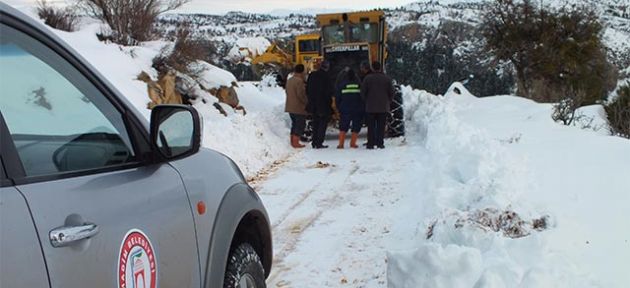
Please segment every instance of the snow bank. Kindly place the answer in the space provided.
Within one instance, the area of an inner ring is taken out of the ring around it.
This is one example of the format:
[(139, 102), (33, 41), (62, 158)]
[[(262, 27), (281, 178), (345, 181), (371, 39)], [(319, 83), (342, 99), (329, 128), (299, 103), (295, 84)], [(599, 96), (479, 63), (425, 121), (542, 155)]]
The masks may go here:
[(199, 83), (206, 89), (220, 88), (221, 86), (230, 87), (235, 83), (237, 83), (236, 77), (231, 73), (206, 62), (199, 61), (194, 64), (194, 68), (202, 71), (200, 76)]
[(448, 245), (442, 248), (442, 245), (430, 243), (410, 252), (392, 252), (388, 253), (389, 262), (388, 267), (389, 287), (469, 287), (470, 283), (473, 283), (480, 278), (481, 270), (482, 258), (478, 250), (454, 245)]
[(289, 156), (288, 137), (288, 123), (282, 105), (277, 105), (277, 99), (284, 101), (284, 90), (276, 94), (264, 94), (250, 83), (241, 83), (237, 89), (241, 103), (247, 110), (246, 116), (226, 105), (221, 104), (229, 116), (226, 117), (218, 113), (212, 103), (198, 103), (193, 106), (201, 113), (204, 122), (203, 139), (203, 146), (208, 147), (223, 153), (234, 160), (239, 166), (245, 175), (249, 177), (254, 176), (257, 172), (279, 159)]
[[(416, 208), (410, 224), (416, 226), (415, 245), (388, 254), (388, 287), (621, 287), (630, 280), (618, 267), (628, 267), (630, 251), (627, 244), (630, 230), (618, 228), (627, 226), (627, 212), (621, 203), (630, 203), (630, 196), (626, 194), (630, 183), (620, 172), (629, 170), (630, 144), (623, 140), (557, 124), (550, 119), (551, 105), (535, 103), (526, 99), (508, 96), (476, 98), (456, 83), (445, 96), (437, 96), (403, 86), (409, 143), (421, 145), (429, 157), (409, 171), (431, 171), (431, 177), (414, 177), (408, 188), (419, 192), (415, 197)], [(584, 113), (597, 114), (599, 107), (586, 107)], [(626, 154), (626, 160), (614, 159)], [(607, 260), (595, 255), (607, 255)], [(605, 178), (610, 184), (597, 180)], [(602, 245), (594, 245), (595, 238)], [(510, 217), (507, 222), (499, 217)]]

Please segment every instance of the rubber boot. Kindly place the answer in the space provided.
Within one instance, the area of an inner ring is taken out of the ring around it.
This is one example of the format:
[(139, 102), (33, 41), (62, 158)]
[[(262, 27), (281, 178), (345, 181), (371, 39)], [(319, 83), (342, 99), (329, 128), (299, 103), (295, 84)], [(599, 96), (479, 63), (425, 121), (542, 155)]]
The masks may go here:
[(356, 148), (354, 149), (358, 148), (357, 143), (356, 145), (358, 138), (358, 133), (354, 133), (354, 131), (351, 136), (351, 140), (350, 147), (352, 148)]
[(299, 136), (295, 135), (291, 135), (291, 145), (292, 147), (297, 149), (298, 148), (303, 148), (306, 146), (301, 144), (300, 144), (299, 140)]
[(339, 149), (344, 149), (345, 140), (346, 134), (346, 132), (340, 131), (339, 136), (339, 145), (336, 147)]

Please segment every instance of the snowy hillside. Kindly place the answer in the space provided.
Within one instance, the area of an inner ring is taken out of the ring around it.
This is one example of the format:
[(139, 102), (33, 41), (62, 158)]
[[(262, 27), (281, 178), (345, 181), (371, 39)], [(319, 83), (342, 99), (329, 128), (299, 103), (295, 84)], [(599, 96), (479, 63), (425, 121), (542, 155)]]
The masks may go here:
[[(444, 93), (450, 82), (463, 80), (470, 75), (474, 76), (467, 88), (481, 96), (512, 93), (515, 85), (513, 75), (509, 63), (494, 63), (490, 55), (484, 52), (484, 39), (477, 28), (489, 2), (482, 0), (427, 0), (418, 2), (396, 9), (386, 10), (387, 20), (390, 26), (388, 67), (391, 74), (397, 78), (400, 83), (417, 87), (436, 93)], [(242, 38), (261, 37), (281, 43), (281, 47), (290, 52), (293, 46), (287, 45), (295, 35), (317, 31), (313, 14), (285, 13), (286, 16), (277, 16), (234, 12), (224, 15), (172, 14), (161, 16), (159, 28), (167, 38), (173, 34), (178, 23), (191, 23), (197, 36), (209, 42), (209, 49), (214, 51), (210, 61), (214, 64), (231, 71), (242, 80), (249, 80), (256, 77), (242, 72), (242, 67), (236, 67), (225, 59), (234, 60), (230, 52), (238, 46), (235, 42)], [(604, 26), (603, 38), (608, 50), (610, 61), (621, 70), (630, 67), (630, 15), (627, 0), (568, 0), (546, 0), (542, 2), (546, 6), (558, 7), (567, 4), (591, 5), (599, 12)], [(426, 59), (437, 58), (430, 55), (447, 55), (430, 63), (418, 63), (417, 54), (429, 55)], [(409, 75), (406, 71), (413, 65), (422, 67), (419, 75)]]
[[(311, 32), (316, 30), (315, 20), (313, 14), (301, 14), (297, 11), (285, 11), (275, 16), (263, 14), (254, 14), (239, 12), (233, 12), (223, 15), (189, 14), (169, 14), (161, 16), (159, 28), (169, 32), (179, 23), (187, 22), (193, 25), (197, 33), (213, 40), (232, 43), (239, 39), (246, 37), (264, 37), (273, 40)], [(441, 23), (447, 21), (455, 21), (475, 25), (480, 23), (480, 17), (488, 2), (484, 0), (424, 0), (393, 10), (386, 10), (390, 30), (395, 30), (403, 26), (415, 23), (434, 28)], [(601, 18), (607, 27), (606, 34), (606, 40), (610, 48), (616, 51), (630, 53), (630, 13), (627, 0), (548, 0), (543, 3), (552, 7), (557, 7), (568, 4), (589, 5), (601, 13)]]
[(186, 22), (193, 26), (195, 32), (200, 36), (211, 39), (215, 41), (223, 41), (229, 43), (233, 43), (241, 38), (252, 37), (264, 37), (271, 39), (289, 37), (314, 31), (316, 28), (313, 16), (294, 14), (285, 17), (281, 17), (262, 14), (254, 14), (239, 12), (231, 12), (225, 15), (187, 14), (167, 14), (160, 17), (158, 27), (166, 32), (172, 31), (177, 24)]
[[(455, 0), (447, 1), (425, 1), (414, 3), (392, 13), (391, 15), (393, 19), (390, 22), (394, 29), (406, 25), (413, 23), (417, 23), (425, 26), (434, 27), (445, 21), (455, 21), (475, 25), (480, 24), (480, 17), (484, 11), (488, 1), (478, 0), (471, 0), (467, 1)], [(585, 5), (593, 8), (600, 13), (602, 21), (605, 27), (604, 36), (605, 43), (611, 50), (611, 56), (617, 60), (623, 58), (624, 64), (630, 66), (630, 7), (630, 1), (618, 0), (548, 0), (542, 2), (544, 5), (557, 8), (565, 5)]]

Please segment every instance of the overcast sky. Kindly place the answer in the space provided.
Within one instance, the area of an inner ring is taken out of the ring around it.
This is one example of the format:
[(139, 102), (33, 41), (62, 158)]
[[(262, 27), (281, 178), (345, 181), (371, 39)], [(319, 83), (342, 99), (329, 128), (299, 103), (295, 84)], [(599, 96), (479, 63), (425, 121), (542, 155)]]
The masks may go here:
[[(223, 14), (229, 11), (240, 11), (262, 13), (267, 13), (279, 10), (300, 10), (316, 12), (331, 10), (360, 10), (378, 8), (388, 8), (401, 6), (413, 2), (408, 0), (193, 0), (181, 9), (182, 12), (195, 13)], [(22, 6), (32, 4), (36, 0), (2, 0), (12, 5)], [(60, 0), (47, 0), (50, 2), (56, 2)]]

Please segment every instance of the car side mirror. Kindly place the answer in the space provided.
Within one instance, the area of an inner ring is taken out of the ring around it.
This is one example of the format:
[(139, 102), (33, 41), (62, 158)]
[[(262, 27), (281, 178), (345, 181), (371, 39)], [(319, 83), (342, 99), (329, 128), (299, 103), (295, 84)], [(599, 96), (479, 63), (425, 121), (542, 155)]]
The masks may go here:
[(196, 109), (190, 106), (182, 105), (157, 105), (152, 110), (151, 116), (150, 131), (151, 142), (161, 157), (167, 160), (173, 160), (189, 156), (199, 151), (201, 142), (201, 124), (199, 115)]

